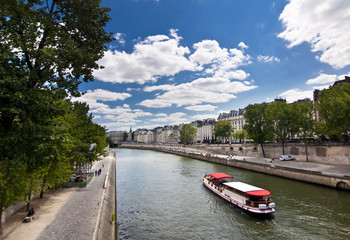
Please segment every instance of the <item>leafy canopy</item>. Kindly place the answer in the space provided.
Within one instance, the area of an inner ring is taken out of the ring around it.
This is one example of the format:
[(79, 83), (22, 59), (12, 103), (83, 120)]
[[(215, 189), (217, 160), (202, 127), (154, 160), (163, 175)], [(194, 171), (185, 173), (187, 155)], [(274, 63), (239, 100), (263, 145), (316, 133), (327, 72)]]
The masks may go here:
[(350, 84), (345, 82), (344, 84), (333, 86), (328, 89), (323, 90), (320, 97), (316, 107), (321, 117), (324, 122), (323, 127), (323, 133), (334, 139), (348, 139), (350, 131)]
[(195, 131), (196, 131), (194, 127), (189, 124), (185, 124), (181, 127), (180, 132), (180, 139), (181, 143), (186, 144), (188, 144), (194, 141)]
[(232, 125), (229, 121), (221, 121), (217, 122), (214, 129), (214, 133), (217, 138), (223, 138), (224, 140), (229, 139), (232, 135), (234, 129)]

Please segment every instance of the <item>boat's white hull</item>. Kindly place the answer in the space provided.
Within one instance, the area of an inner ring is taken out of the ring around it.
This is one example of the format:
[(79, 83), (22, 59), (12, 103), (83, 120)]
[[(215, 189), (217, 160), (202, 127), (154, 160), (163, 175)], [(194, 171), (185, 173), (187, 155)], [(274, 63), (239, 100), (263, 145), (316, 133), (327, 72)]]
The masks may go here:
[(203, 184), (209, 189), (218, 195), (232, 204), (248, 212), (261, 215), (266, 215), (271, 214), (275, 212), (275, 209), (273, 208), (261, 209), (259, 207), (255, 207), (249, 206), (244, 203), (243, 204), (243, 200), (241, 201), (232, 197), (231, 197), (224, 192), (228, 190), (223, 189), (225, 188), (219, 187), (218, 187), (210, 182), (205, 178), (203, 178)]

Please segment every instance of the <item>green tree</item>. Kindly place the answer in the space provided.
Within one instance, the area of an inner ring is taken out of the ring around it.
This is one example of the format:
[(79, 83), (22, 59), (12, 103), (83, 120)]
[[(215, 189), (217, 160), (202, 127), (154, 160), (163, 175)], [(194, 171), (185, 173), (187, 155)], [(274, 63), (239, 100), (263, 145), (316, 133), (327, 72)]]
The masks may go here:
[(60, 1), (56, 0), (47, 1), (33, 0), (0, 0), (0, 41), (9, 51), (14, 52), (18, 61), (16, 61), (16, 67), (25, 73), (27, 82), (26, 88), (46, 88), (67, 90), (74, 95), (79, 95), (78, 86), (81, 81), (87, 82), (93, 80), (92, 72), (100, 66), (95, 62), (102, 57), (106, 48), (105, 44), (112, 40), (111, 33), (107, 33), (104, 29), (105, 25), (110, 19), (108, 12), (111, 9), (100, 7), (100, 0), (88, 0), (80, 1), (64, 0)]
[(306, 160), (307, 162), (308, 160), (308, 144), (310, 140), (310, 139), (314, 137), (316, 122), (313, 117), (314, 114), (313, 105), (310, 101), (305, 103), (299, 103), (291, 105), (292, 117), (293, 120), (292, 125), (294, 126), (293, 129), (296, 129), (298, 137), (303, 140), (305, 146)]
[(321, 117), (324, 122), (324, 133), (330, 137), (331, 139), (335, 139), (347, 141), (349, 139), (350, 127), (350, 84), (345, 82), (344, 84), (333, 86), (328, 89), (325, 89), (321, 92), (318, 104), (315, 105)]
[(289, 105), (285, 102), (274, 102), (269, 104), (266, 110), (266, 115), (269, 120), (274, 123), (274, 133), (277, 140), (281, 142), (282, 148), (282, 153), (285, 154), (285, 148), (284, 150), (285, 143), (289, 136), (290, 136), (292, 124), (291, 125), (292, 119), (291, 121), (292, 117), (290, 105)]
[(123, 137), (123, 141), (127, 141), (128, 137), (128, 133), (126, 132), (124, 132)]
[(221, 122), (217, 122), (214, 129), (214, 133), (216, 137), (220, 139), (221, 137), (224, 141), (230, 139), (234, 130), (233, 126), (232, 125), (229, 121), (219, 121)]
[(180, 132), (180, 139), (181, 143), (186, 144), (188, 144), (194, 141), (195, 132), (195, 128), (189, 124), (185, 124), (181, 127)]
[(255, 144), (260, 144), (262, 151), (264, 157), (265, 157), (265, 153), (263, 145), (265, 141), (271, 141), (273, 138), (273, 124), (266, 116), (266, 110), (269, 104), (265, 103), (260, 104), (248, 105), (245, 109), (244, 118), (245, 116), (246, 122), (244, 128), (248, 134), (248, 138), (253, 139)]
[(245, 137), (246, 139), (248, 135), (246, 131), (246, 130), (243, 129), (242, 131), (237, 131), (234, 135), (235, 138), (240, 140), (238, 141), (241, 143), (243, 139), (244, 141)]
[(112, 139), (113, 138), (107, 137), (106, 140), (110, 148), (113, 148), (114, 147), (114, 143)]
[[(1, 180), (0, 187), (1, 196), (0, 205), (0, 218), (3, 210), (15, 201), (23, 197), (23, 191), (30, 192), (50, 164), (52, 159), (43, 154), (49, 151), (41, 151), (49, 148), (47, 144), (54, 135), (53, 124), (53, 119), (61, 113), (55, 102), (66, 97), (68, 93), (74, 96), (79, 95), (78, 86), (82, 81), (87, 82), (93, 80), (92, 71), (101, 67), (95, 62), (102, 57), (106, 48), (105, 44), (112, 40), (111, 35), (103, 29), (109, 20), (108, 9), (100, 7), (100, 0), (74, 1), (66, 0), (62, 1), (16, 0), (0, 0), (0, 73), (1, 77), (0, 86), (0, 171)], [(13, 186), (13, 181), (23, 185), (20, 191)], [(23, 184), (22, 178), (26, 180), (31, 184)], [(0, 221), (0, 233), (2, 230), (2, 225)]]

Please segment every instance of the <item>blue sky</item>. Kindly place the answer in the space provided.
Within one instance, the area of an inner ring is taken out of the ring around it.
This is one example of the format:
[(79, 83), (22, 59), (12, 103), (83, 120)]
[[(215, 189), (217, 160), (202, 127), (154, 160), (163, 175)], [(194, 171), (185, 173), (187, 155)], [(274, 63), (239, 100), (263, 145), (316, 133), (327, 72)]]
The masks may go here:
[(288, 1), (248, 0), (103, 0), (101, 5), (110, 7), (112, 20), (107, 24), (107, 31), (113, 32), (115, 40), (108, 44), (108, 50), (99, 62), (106, 68), (94, 72), (95, 81), (91, 83), (83, 83), (79, 89), (87, 93), (76, 100), (87, 102), (96, 122), (110, 130), (124, 130), (142, 128), (152, 129), (158, 126), (186, 123), (211, 117), (216, 119), (220, 113), (245, 107), (250, 104), (272, 101), (276, 97), (285, 99), (290, 102), (312, 96), (313, 90), (326, 88), (335, 81), (350, 75), (350, 0), (292, 0)]

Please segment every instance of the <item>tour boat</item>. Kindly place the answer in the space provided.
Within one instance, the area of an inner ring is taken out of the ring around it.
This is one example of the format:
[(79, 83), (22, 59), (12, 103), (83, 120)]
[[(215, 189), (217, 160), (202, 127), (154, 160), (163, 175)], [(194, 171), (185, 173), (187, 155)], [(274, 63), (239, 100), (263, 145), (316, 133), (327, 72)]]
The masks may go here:
[(232, 181), (233, 177), (224, 173), (213, 173), (211, 174), (206, 174), (203, 178), (203, 184), (212, 191), (221, 197), (240, 208), (250, 213), (262, 215), (266, 215), (271, 214), (275, 212), (275, 203), (269, 198), (270, 192), (266, 190), (257, 187), (241, 182)]

